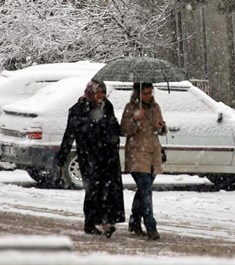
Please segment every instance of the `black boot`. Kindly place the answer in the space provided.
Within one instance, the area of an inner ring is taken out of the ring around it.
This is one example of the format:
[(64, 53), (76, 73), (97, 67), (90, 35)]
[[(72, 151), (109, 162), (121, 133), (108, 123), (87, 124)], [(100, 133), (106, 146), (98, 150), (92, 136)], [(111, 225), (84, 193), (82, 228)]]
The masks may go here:
[(142, 226), (135, 226), (129, 225), (128, 230), (129, 232), (133, 232), (138, 236), (146, 236), (147, 235), (146, 232), (143, 231), (141, 227)]
[(115, 226), (110, 224), (103, 224), (103, 228), (105, 236), (108, 238), (110, 238), (112, 235), (116, 230)]
[(141, 223), (141, 218), (140, 216), (136, 216), (136, 214), (134, 217), (133, 213), (130, 217), (128, 230), (129, 232), (133, 232), (138, 236), (146, 236), (147, 234), (142, 230)]
[(161, 238), (160, 235), (157, 230), (153, 230), (155, 231), (148, 231), (147, 233), (148, 237), (148, 241), (149, 240), (155, 241), (160, 239)]
[(94, 226), (84, 226), (84, 232), (87, 234), (102, 235), (102, 232)]

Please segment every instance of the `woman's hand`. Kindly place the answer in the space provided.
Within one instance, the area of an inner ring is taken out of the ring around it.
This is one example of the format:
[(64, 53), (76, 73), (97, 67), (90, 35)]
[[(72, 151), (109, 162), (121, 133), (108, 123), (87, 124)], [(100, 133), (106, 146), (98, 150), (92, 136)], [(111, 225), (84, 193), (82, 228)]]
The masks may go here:
[(145, 112), (146, 111), (142, 108), (140, 109), (134, 113), (133, 120), (137, 122), (142, 120), (144, 116)]
[(167, 133), (167, 129), (166, 124), (163, 120), (162, 122), (160, 122), (156, 125), (156, 129), (159, 135), (166, 135)]
[(161, 129), (165, 126), (165, 122), (163, 121), (161, 122), (160, 122), (156, 125), (157, 129)]

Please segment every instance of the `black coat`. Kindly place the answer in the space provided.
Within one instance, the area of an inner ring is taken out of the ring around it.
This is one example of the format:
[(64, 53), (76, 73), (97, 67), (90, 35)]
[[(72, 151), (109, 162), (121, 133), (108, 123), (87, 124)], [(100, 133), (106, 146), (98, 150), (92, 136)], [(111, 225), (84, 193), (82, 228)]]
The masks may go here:
[(119, 155), (119, 125), (114, 113), (113, 107), (110, 101), (106, 99), (103, 107), (98, 107), (92, 102), (84, 98), (80, 98), (78, 102), (69, 111), (69, 116), (67, 125), (60, 149), (57, 155), (57, 160), (61, 166), (64, 164), (71, 149), (72, 145), (75, 139), (78, 159), (84, 186), (86, 192), (84, 204), (84, 211), (87, 222), (93, 221), (95, 224), (125, 222), (124, 211), (123, 189)]

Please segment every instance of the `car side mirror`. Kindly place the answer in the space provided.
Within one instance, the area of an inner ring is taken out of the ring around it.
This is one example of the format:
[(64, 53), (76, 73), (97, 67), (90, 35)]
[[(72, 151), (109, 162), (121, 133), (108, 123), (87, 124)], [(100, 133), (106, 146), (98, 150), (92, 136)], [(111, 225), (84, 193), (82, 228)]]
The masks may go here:
[(218, 113), (217, 122), (220, 123), (223, 121), (223, 113), (220, 112)]

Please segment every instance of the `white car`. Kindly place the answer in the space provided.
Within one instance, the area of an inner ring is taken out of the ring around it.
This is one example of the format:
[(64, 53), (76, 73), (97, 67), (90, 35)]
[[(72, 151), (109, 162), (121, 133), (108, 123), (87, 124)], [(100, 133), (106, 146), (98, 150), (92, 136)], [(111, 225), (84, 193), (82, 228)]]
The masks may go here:
[[(167, 155), (167, 161), (164, 165), (164, 173), (177, 174), (185, 173), (188, 174), (197, 174), (201, 177), (206, 177), (212, 182), (221, 187), (225, 187), (229, 188), (233, 184), (235, 184), (235, 111), (221, 102), (216, 102), (210, 97), (198, 88), (194, 86), (189, 82), (180, 82), (170, 83), (170, 94), (166, 84), (155, 84), (154, 94), (156, 101), (160, 104), (163, 115), (168, 127), (168, 134), (160, 139), (161, 143), (165, 150)], [(116, 112), (120, 119), (123, 107), (129, 99), (131, 92), (125, 90), (117, 91), (117, 90), (110, 94), (110, 100), (114, 103)]]
[[(0, 114), (3, 105), (18, 101), (30, 97), (36, 93), (42, 88), (57, 82), (65, 78), (71, 77), (86, 76), (90, 78), (101, 68), (105, 65), (101, 63), (92, 63), (89, 61), (80, 61), (75, 63), (64, 63), (44, 64), (31, 66), (20, 70), (13, 71), (9, 71), (5, 70), (0, 73)], [(12, 163), (8, 163), (0, 162), (0, 169), (12, 169), (16, 167)]]
[[(182, 174), (180, 173), (195, 174), (207, 178), (221, 187), (227, 187), (235, 183), (235, 111), (222, 103), (217, 102), (189, 82), (170, 83), (170, 94), (166, 84), (155, 84), (154, 92), (156, 101), (160, 104), (164, 118), (168, 126), (169, 132), (166, 136), (159, 138), (167, 153), (167, 160), (164, 171), (165, 173)], [(34, 180), (50, 184), (50, 172), (53, 158), (61, 143), (67, 120), (68, 110), (82, 94), (89, 79), (89, 77), (65, 79), (41, 89), (31, 97), (3, 107), (3, 113), (0, 118), (1, 133), (0, 138), (1, 161), (14, 162), (18, 168), (24, 168)], [(131, 83), (106, 82), (108, 89), (108, 97), (114, 106), (116, 115), (120, 121), (123, 110), (131, 95)], [(76, 153), (74, 147), (65, 165), (62, 169), (62, 178), (64, 187), (81, 187), (81, 181), (79, 167), (76, 161)], [(124, 150), (125, 138), (122, 136), (120, 150), (122, 169), (124, 162)]]

